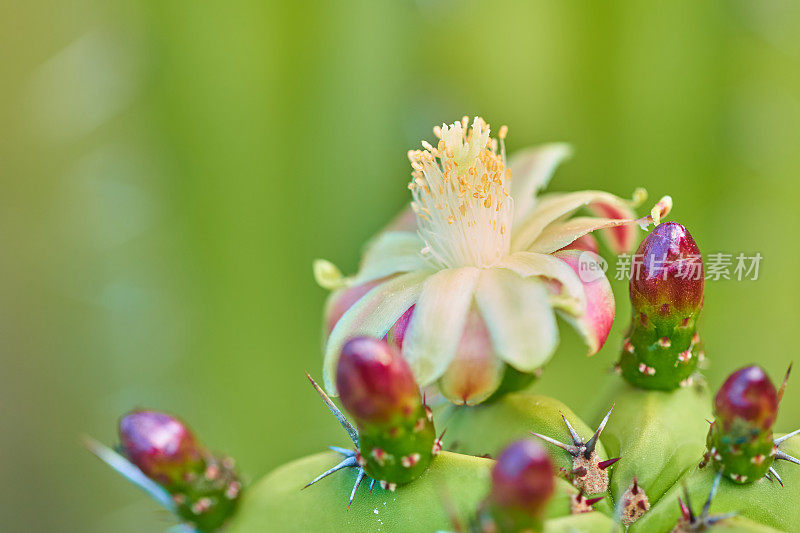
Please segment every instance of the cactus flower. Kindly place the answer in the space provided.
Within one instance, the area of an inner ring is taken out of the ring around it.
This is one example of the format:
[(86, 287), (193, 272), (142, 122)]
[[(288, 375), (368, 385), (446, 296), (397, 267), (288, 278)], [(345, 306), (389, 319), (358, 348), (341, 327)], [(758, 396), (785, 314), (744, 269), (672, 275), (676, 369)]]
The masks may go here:
[(471, 530), (505, 532), (528, 531), (538, 532), (542, 530), (546, 505), (555, 491), (554, 467), (548, 455), (538, 444), (529, 440), (519, 440), (508, 446), (498, 457), (491, 476), (491, 490), (478, 513), (478, 524)]
[(800, 460), (780, 450), (779, 446), (788, 439), (798, 434), (800, 429), (780, 438), (773, 438), (772, 426), (776, 418), (779, 405), (791, 368), (787, 372), (780, 390), (776, 388), (763, 369), (757, 366), (749, 366), (736, 371), (729, 376), (719, 390), (714, 401), (715, 420), (711, 424), (707, 438), (707, 451), (700, 466), (703, 467), (710, 462), (727, 477), (737, 483), (752, 483), (763, 478), (774, 479), (783, 484), (781, 477), (773, 467), (774, 460), (784, 460), (800, 464)]
[(633, 314), (630, 329), (624, 343), (619, 365), (622, 376), (634, 386), (647, 389), (670, 390), (690, 384), (699, 361), (703, 356), (696, 327), (697, 318), (703, 304), (704, 292), (704, 273), (699, 248), (685, 227), (674, 222), (657, 225), (640, 245), (634, 257), (629, 286)]
[[(581, 239), (581, 246), (588, 247), (593, 242), (583, 237), (602, 229), (615, 252), (629, 249), (633, 240), (634, 224), (658, 223), (671, 207), (669, 196), (661, 200), (646, 218), (635, 220), (632, 208), (645, 198), (640, 189), (632, 202), (604, 192), (590, 191), (535, 196), (546, 185), (557, 164), (570, 154), (568, 146), (556, 144), (522, 152), (507, 163), (504, 144), (507, 128), (500, 128), (498, 139), (491, 138), (488, 124), (476, 117), (469, 129), (466, 117), (461, 121), (435, 128), (437, 146), (422, 142), (423, 150), (410, 150), (412, 215), (404, 214), (367, 246), (358, 274), (346, 279), (330, 262), (315, 262), (315, 274), (320, 285), (336, 291), (328, 305), (324, 371), (326, 390), (336, 392), (336, 367), (341, 348), (348, 339), (361, 335), (381, 338), (394, 329), (390, 337), (402, 338), (401, 348), (420, 386), (439, 381), (440, 391), (456, 403), (479, 403), (500, 387), (508, 368), (527, 375), (536, 372), (552, 355), (559, 341), (555, 311), (569, 318), (586, 340), (592, 354), (602, 346), (614, 315), (613, 297), (606, 282), (591, 291), (558, 252)], [(581, 208), (602, 216), (569, 218)], [(395, 325), (404, 320), (400, 336)]]

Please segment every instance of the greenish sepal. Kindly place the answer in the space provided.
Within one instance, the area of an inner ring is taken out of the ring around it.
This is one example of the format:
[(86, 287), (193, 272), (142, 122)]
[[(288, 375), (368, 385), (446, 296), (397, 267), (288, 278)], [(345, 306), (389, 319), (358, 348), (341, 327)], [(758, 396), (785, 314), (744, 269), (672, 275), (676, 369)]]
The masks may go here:
[(639, 484), (645, 491), (652, 506), (684, 474), (697, 466), (705, 450), (704, 436), (711, 416), (711, 402), (707, 388), (699, 385), (683, 388), (670, 392), (642, 390), (617, 379), (618, 384), (614, 390), (615, 409), (601, 438), (610, 456), (622, 458), (613, 466), (610, 485), (611, 492), (616, 499), (630, 486), (633, 477), (637, 477)]
[[(763, 531), (763, 527), (772, 528), (782, 531), (796, 531), (800, 518), (800, 467), (784, 461), (777, 461), (773, 466), (782, 478), (784, 485), (764, 479), (746, 485), (738, 484), (723, 478), (710, 509), (712, 515), (718, 515), (736, 511), (739, 516), (761, 525), (762, 529), (746, 529), (748, 522), (735, 519), (716, 524), (713, 531), (723, 527), (740, 527), (740, 529), (729, 529), (725, 531)], [(665, 533), (670, 531), (680, 517), (678, 498), (683, 498), (682, 483), (678, 483), (663, 496), (659, 502), (632, 527), (631, 532)], [(716, 472), (715, 468), (706, 468), (693, 471), (684, 477), (695, 512), (699, 512), (710, 491)], [(791, 439), (781, 446), (782, 450), (795, 455), (800, 452), (800, 439)]]

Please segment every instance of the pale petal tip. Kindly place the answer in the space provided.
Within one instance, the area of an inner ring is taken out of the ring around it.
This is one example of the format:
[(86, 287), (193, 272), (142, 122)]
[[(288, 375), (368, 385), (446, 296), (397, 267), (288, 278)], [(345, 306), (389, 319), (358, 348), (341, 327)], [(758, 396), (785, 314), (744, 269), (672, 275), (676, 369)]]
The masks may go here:
[(653, 220), (655, 226), (659, 225), (663, 217), (664, 217), (671, 211), (673, 203), (671, 196), (668, 195), (661, 198), (654, 206), (651, 211), (651, 217)]
[(338, 268), (332, 263), (323, 259), (316, 259), (313, 263), (313, 272), (316, 282), (323, 288), (330, 290), (335, 290), (343, 287), (347, 285), (347, 280)]

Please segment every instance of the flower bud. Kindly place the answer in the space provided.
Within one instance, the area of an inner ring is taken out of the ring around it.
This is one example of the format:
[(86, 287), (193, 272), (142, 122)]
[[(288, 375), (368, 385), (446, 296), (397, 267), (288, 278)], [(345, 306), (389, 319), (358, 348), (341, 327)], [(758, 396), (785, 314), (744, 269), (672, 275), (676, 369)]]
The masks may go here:
[(697, 311), (703, 306), (704, 270), (699, 248), (685, 227), (675, 222), (668, 222), (656, 226), (640, 245), (636, 253), (631, 275), (630, 290), (631, 302), (636, 310), (663, 315), (671, 315), (677, 311), (685, 313)]
[(123, 454), (146, 475), (157, 482), (167, 485), (182, 483), (186, 474), (203, 467), (203, 453), (194, 436), (187, 426), (176, 418), (161, 412), (141, 410), (129, 413), (121, 418), (119, 424), (119, 435)]
[(537, 444), (530, 440), (520, 440), (511, 444), (500, 454), (492, 471), (492, 484), (490, 499), (496, 508), (522, 510), (533, 516), (540, 516), (555, 489), (554, 467), (546, 452)]
[(729, 428), (737, 420), (741, 420), (752, 426), (767, 430), (771, 428), (776, 418), (779, 403), (776, 388), (760, 366), (749, 366), (738, 370), (729, 376), (718, 392), (715, 398), (715, 413), (725, 428)]
[(344, 407), (361, 423), (375, 423), (386, 422), (397, 415), (410, 416), (421, 404), (419, 390), (410, 367), (397, 349), (389, 345), (386, 341), (367, 337), (360, 337), (348, 341), (343, 347), (337, 369), (337, 388)]

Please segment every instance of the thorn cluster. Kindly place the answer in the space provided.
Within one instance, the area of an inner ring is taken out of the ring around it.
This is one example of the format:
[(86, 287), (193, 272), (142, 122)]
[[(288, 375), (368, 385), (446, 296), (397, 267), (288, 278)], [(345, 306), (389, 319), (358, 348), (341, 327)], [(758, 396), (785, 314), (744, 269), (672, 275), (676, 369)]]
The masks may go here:
[(576, 487), (587, 494), (598, 494), (606, 491), (608, 487), (608, 468), (619, 460), (618, 458), (600, 461), (595, 448), (600, 435), (605, 427), (613, 410), (613, 405), (603, 419), (595, 432), (589, 440), (584, 442), (563, 414), (562, 418), (573, 440), (573, 444), (566, 444), (547, 436), (532, 432), (533, 435), (568, 452), (572, 456), (573, 466), (569, 476)]
[(623, 495), (620, 501), (621, 521), (625, 526), (629, 526), (635, 522), (649, 510), (650, 506), (649, 500), (643, 488), (639, 486), (636, 478), (634, 477), (631, 484)]
[(681, 512), (681, 517), (672, 531), (672, 533), (687, 533), (703, 531), (709, 529), (715, 524), (725, 519), (735, 517), (737, 513), (729, 513), (721, 515), (711, 516), (709, 513), (712, 502), (717, 492), (722, 475), (719, 471), (715, 478), (707, 499), (700, 514), (696, 515), (692, 509), (688, 490), (685, 483), (683, 487), (684, 495), (684, 499), (679, 498), (678, 501)]

